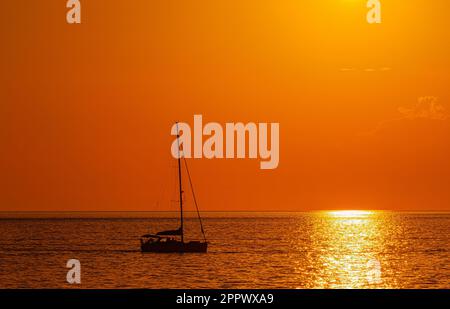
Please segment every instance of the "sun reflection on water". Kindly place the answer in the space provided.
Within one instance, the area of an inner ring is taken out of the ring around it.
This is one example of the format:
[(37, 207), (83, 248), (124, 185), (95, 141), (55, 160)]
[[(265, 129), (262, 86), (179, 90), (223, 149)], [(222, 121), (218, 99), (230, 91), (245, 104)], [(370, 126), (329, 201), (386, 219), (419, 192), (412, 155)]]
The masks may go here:
[(382, 224), (377, 211), (346, 210), (344, 211), (331, 211), (322, 213), (320, 223), (316, 225), (313, 235), (313, 243), (320, 248), (320, 254), (316, 256), (317, 260), (318, 274), (315, 279), (314, 284), (314, 288), (365, 288), (369, 287), (374, 288), (382, 286), (382, 269), (377, 256), (379, 252), (382, 252), (383, 242), (383, 233)]

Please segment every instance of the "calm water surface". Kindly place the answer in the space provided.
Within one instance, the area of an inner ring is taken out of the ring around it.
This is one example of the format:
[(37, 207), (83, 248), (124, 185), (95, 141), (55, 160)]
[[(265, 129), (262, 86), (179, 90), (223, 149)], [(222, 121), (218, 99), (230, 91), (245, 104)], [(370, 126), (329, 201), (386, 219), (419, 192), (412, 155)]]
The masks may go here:
[[(314, 213), (204, 213), (204, 223), (210, 245), (208, 254), (144, 254), (139, 251), (139, 235), (154, 231), (175, 228), (178, 221), (175, 213), (70, 213), (0, 214), (0, 288), (55, 288), (74, 287), (66, 283), (66, 262), (70, 259), (80, 259), (82, 274), (82, 288), (450, 288), (450, 214), (441, 213), (345, 212), (318, 212)], [(192, 218), (187, 218), (187, 233), (192, 238), (198, 237), (198, 222)]]

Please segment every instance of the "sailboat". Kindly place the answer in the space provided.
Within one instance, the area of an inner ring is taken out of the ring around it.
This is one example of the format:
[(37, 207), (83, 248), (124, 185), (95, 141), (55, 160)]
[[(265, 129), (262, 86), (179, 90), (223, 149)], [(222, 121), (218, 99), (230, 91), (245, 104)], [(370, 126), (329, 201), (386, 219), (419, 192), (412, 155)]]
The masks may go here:
[[(177, 160), (178, 162), (178, 180), (179, 196), (180, 218), (180, 228), (173, 230), (160, 231), (155, 234), (148, 234), (141, 236), (141, 252), (168, 253), (206, 253), (208, 245), (196, 199), (186, 159), (183, 158), (191, 190), (196, 208), (201, 230), (203, 237), (203, 241), (193, 241), (185, 242), (184, 239), (183, 198), (182, 177), (182, 171), (181, 157), (180, 152)], [(179, 141), (178, 122), (177, 124), (177, 134), (178, 150), (179, 148)]]

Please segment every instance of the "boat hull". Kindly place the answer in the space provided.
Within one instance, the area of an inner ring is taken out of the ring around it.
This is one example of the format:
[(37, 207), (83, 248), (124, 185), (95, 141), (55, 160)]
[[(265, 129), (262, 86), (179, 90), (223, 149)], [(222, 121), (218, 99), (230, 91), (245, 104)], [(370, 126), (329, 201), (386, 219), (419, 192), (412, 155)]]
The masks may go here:
[(184, 243), (177, 241), (175, 242), (161, 242), (141, 243), (141, 252), (166, 253), (207, 253), (207, 242), (192, 241), (190, 242)]

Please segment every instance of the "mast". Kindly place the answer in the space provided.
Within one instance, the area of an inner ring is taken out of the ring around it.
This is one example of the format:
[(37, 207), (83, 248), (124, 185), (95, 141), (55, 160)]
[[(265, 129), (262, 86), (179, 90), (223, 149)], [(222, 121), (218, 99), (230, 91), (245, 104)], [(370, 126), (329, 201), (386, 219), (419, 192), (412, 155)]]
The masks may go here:
[(179, 195), (180, 201), (179, 199), (180, 205), (180, 222), (181, 238), (181, 242), (184, 243), (184, 239), (183, 222), (183, 199), (182, 183), (181, 164), (181, 155), (179, 147), (180, 145), (179, 141), (179, 137), (178, 122), (176, 123), (177, 129), (177, 134), (178, 154), (178, 168), (179, 188)]

